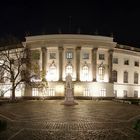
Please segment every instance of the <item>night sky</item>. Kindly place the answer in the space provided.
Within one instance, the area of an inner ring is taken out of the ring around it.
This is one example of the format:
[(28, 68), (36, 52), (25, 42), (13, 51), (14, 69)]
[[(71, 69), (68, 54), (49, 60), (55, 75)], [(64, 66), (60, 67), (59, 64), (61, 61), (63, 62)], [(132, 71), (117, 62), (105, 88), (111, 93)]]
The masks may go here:
[(90, 1), (86, 0), (82, 1), (72, 0), (49, 0), (31, 0), (3, 0), (0, 4), (0, 37), (4, 37), (10, 34), (15, 36), (22, 40), (24, 40), (25, 35), (56, 34), (61, 31), (61, 33), (70, 33), (77, 34), (80, 29), (80, 34), (89, 34), (93, 35), (97, 33), (104, 36), (109, 36), (113, 33), (114, 37), (114, 41), (124, 44), (135, 46), (140, 48), (140, 10), (138, 2), (134, 2), (137, 0), (126, 1), (120, 0), (122, 1), (114, 0), (92, 0)]

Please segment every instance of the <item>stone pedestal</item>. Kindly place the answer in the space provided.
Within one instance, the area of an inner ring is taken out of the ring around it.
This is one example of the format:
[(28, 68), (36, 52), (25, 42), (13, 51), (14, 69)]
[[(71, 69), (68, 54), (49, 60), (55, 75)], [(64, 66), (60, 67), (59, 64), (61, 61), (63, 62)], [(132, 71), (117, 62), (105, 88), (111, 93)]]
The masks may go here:
[(66, 77), (66, 82), (65, 95), (65, 99), (63, 103), (60, 104), (65, 105), (76, 105), (79, 104), (74, 101), (74, 92), (72, 91), (74, 91), (72, 87), (72, 78), (70, 74), (69, 73)]

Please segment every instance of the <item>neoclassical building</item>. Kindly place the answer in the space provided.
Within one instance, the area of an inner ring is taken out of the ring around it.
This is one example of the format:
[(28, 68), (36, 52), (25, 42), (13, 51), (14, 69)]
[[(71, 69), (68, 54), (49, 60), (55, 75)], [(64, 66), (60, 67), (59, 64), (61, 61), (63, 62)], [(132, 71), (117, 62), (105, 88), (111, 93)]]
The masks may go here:
[(24, 92), (22, 92), (21, 96), (40, 96), (38, 97), (46, 96), (44, 97), (53, 96), (64, 96), (65, 90), (65, 79), (68, 73), (72, 76), (74, 96), (107, 97), (122, 97), (120, 98), (132, 97), (136, 98), (140, 97), (140, 64), (140, 49), (125, 45), (121, 45), (116, 42), (114, 42), (112, 37), (85, 35), (59, 34), (55, 35), (50, 35), (30, 36), (26, 37), (26, 41), (22, 45), (29, 50), (28, 56), (31, 63), (25, 68), (30, 69), (30, 74), (34, 75), (31, 79), (32, 83), (42, 83), (42, 74), (47, 79), (48, 83), (48, 88), (42, 88), (36, 84), (29, 85), (25, 84), (24, 88)]

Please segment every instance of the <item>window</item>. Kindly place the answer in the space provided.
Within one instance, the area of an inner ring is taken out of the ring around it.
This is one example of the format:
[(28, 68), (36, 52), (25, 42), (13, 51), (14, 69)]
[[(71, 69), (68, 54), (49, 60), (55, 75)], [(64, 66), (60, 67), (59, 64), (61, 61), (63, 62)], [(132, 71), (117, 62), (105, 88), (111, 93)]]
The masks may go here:
[(134, 98), (138, 98), (138, 91), (136, 90), (134, 90)]
[(56, 53), (50, 53), (50, 59), (56, 59)]
[(128, 83), (128, 72), (126, 70), (124, 73), (124, 83)]
[(67, 52), (66, 55), (67, 60), (68, 59), (72, 59), (73, 57), (73, 53), (71, 52)]
[(129, 65), (129, 60), (124, 60), (124, 65)]
[(83, 80), (83, 81), (87, 81), (88, 79), (88, 73), (89, 71), (88, 66), (83, 66), (82, 68)]
[(32, 88), (32, 96), (39, 96), (39, 89), (37, 88)]
[(49, 70), (50, 70), (50, 73), (52, 76), (55, 75), (56, 71), (56, 67), (55, 66), (51, 66)]
[(118, 64), (118, 58), (113, 58), (113, 62), (114, 64)]
[(122, 97), (127, 98), (127, 90), (124, 90), (123, 93), (124, 96)]
[(134, 66), (139, 67), (139, 63), (140, 62), (136, 61), (134, 62)]
[(117, 90), (114, 90), (114, 96), (117, 97)]
[(99, 54), (99, 60), (105, 60), (105, 55), (103, 54)]
[(112, 72), (112, 80), (113, 82), (117, 82), (117, 72), (118, 71), (114, 70)]
[(106, 96), (106, 89), (101, 89), (99, 95), (99, 96), (104, 97)]
[(83, 55), (83, 59), (89, 59), (89, 53), (84, 53)]
[(135, 72), (134, 75), (134, 84), (138, 84), (138, 77), (139, 77), (137, 72)]
[(69, 66), (66, 66), (66, 75), (70, 74), (71, 76), (72, 74), (73, 69), (71, 65), (67, 65)]
[(83, 95), (86, 96), (90, 96), (90, 92), (89, 88), (84, 88)]
[(49, 68), (49, 72), (50, 80), (54, 81), (53, 80), (55, 79), (56, 73), (56, 66), (52, 65), (54, 66), (52, 66)]
[(99, 80), (104, 80), (104, 68), (105, 67), (101, 66), (99, 68)]
[(55, 81), (56, 77), (56, 66), (54, 61), (53, 61), (49, 68), (48, 79), (50, 81)]
[(31, 53), (31, 58), (35, 60), (39, 60), (40, 58), (40, 51), (36, 50), (32, 50)]
[(53, 88), (48, 88), (47, 91), (47, 96), (55, 96), (55, 89)]

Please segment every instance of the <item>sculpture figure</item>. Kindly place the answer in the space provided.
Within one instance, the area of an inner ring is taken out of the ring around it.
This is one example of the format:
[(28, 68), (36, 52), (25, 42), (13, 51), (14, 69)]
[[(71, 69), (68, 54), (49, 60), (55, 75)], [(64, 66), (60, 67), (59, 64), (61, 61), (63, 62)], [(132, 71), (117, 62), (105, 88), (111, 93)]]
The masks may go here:
[(65, 91), (65, 101), (61, 104), (66, 105), (75, 105), (78, 103), (74, 102), (74, 95), (73, 91), (74, 93), (72, 82), (72, 78), (70, 74), (69, 73), (66, 77)]

